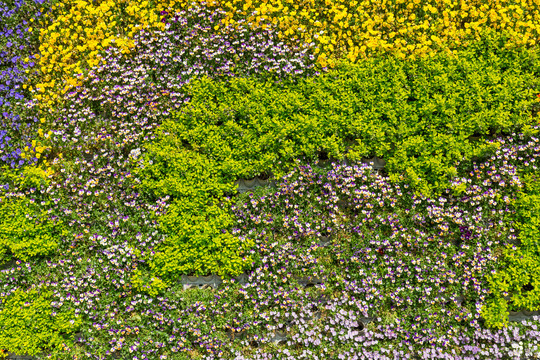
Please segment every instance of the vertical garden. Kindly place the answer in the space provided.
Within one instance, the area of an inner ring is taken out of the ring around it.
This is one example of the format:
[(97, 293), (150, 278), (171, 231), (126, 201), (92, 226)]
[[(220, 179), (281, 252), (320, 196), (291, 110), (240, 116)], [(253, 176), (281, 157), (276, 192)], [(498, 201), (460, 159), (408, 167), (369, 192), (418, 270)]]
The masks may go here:
[(537, 359), (540, 352), (540, 182), (538, 169), (540, 90), (540, 1), (406, 1), (284, 0), (228, 1), (139, 1), (5, 0), (0, 3), (0, 359), (80, 359)]

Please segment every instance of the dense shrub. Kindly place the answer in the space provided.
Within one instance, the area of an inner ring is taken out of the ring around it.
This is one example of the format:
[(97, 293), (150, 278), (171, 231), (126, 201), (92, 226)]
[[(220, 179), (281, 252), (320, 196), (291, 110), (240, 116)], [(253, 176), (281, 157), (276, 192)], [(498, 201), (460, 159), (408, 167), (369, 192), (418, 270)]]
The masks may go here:
[(502, 255), (503, 269), (497, 273), (488, 275), (493, 294), (483, 310), (483, 315), (488, 326), (502, 327), (507, 325), (508, 310), (540, 310), (540, 183), (538, 179), (538, 174), (524, 174), (524, 188), (513, 202), (517, 210), (513, 217), (517, 220), (515, 225), (519, 232), (519, 246), (509, 245), (505, 248)]
[(68, 311), (57, 312), (53, 310), (50, 303), (51, 291), (43, 291), (37, 287), (26, 291), (18, 290), (6, 298), (0, 299), (0, 348), (18, 354), (27, 354), (32, 356), (46, 351), (62, 349), (66, 343), (72, 343), (65, 336), (74, 332), (81, 325), (81, 320)]
[[(392, 58), (369, 60), (357, 65), (343, 63), (335, 70), (316, 78), (306, 79), (295, 85), (275, 84), (248, 79), (235, 79), (229, 83), (214, 81), (202, 77), (188, 85), (191, 102), (157, 130), (178, 147), (203, 154), (216, 161), (234, 178), (273, 172), (279, 176), (296, 157), (315, 158), (321, 152), (340, 159), (346, 154), (352, 160), (375, 156), (386, 158), (386, 170), (394, 181), (403, 176), (426, 195), (439, 193), (449, 186), (449, 179), (456, 174), (455, 161), (485, 156), (494, 151), (497, 144), (488, 145), (483, 141), (496, 135), (507, 134), (534, 123), (530, 109), (536, 101), (533, 89), (539, 84), (535, 75), (540, 72), (537, 67), (522, 69), (515, 67), (493, 55), (489, 58), (479, 57), (475, 51), (462, 52), (457, 60), (443, 56), (411, 62), (400, 62)], [(527, 52), (527, 56), (537, 58), (537, 53)]]
[(135, 271), (131, 279), (134, 289), (141, 292), (146, 293), (154, 297), (161, 293), (168, 285), (160, 279), (156, 277), (151, 277), (149, 278), (141, 273), (141, 271)]
[(10, 199), (4, 198), (0, 200), (0, 262), (10, 260), (12, 256), (25, 261), (30, 257), (35, 256), (47, 255), (53, 253), (58, 247), (58, 237), (61, 232), (61, 220), (53, 221), (49, 221), (46, 210), (38, 205), (30, 202), (28, 199)]
[(149, 151), (156, 157), (140, 169), (135, 169), (135, 174), (143, 179), (138, 187), (157, 196), (170, 195), (174, 201), (169, 207), (167, 214), (163, 215), (160, 220), (161, 228), (169, 235), (155, 254), (151, 266), (158, 275), (169, 277), (174, 274), (187, 273), (205, 274), (212, 273), (237, 275), (250, 264), (250, 258), (243, 256), (252, 244), (249, 240), (241, 241), (226, 231), (232, 223), (232, 215), (217, 202), (224, 197), (225, 192), (233, 192), (231, 177), (222, 169), (227, 167), (226, 163), (220, 163), (208, 156), (182, 148), (173, 140), (165, 138), (163, 142), (159, 142), (155, 145), (149, 145)]
[[(51, 201), (46, 197), (39, 196), (40, 190), (49, 185), (51, 173), (37, 166), (28, 166), (13, 170), (4, 165), (0, 179), (5, 183), (5, 187), (13, 191), (19, 191), (19, 196), (0, 196), (0, 263), (10, 260), (12, 256), (25, 261), (34, 256), (48, 255), (57, 249), (59, 237), (66, 232), (62, 220), (58, 218), (51, 220), (49, 213), (51, 212)], [(37, 196), (33, 199), (22, 195), (26, 192), (34, 193), (37, 189)]]

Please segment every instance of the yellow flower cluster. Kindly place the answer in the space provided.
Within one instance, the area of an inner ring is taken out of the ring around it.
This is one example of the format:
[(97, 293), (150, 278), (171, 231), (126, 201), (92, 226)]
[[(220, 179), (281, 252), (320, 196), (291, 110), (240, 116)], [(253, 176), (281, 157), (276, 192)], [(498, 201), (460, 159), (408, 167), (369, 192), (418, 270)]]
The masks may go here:
[[(48, 149), (52, 148), (49, 146), (44, 146), (40, 140), (33, 139), (31, 142), (32, 147), (25, 146), (24, 150), (20, 155), (22, 159), (31, 159), (34, 157), (41, 160), (41, 155)], [(48, 139), (52, 135), (52, 131), (49, 130), (46, 134), (41, 127), (38, 130), (38, 137)], [(46, 166), (47, 174), (53, 170), (48, 166), (50, 165), (45, 158), (42, 163)], [(45, 118), (41, 118), (41, 123), (45, 122)]]
[(241, 18), (252, 24), (252, 28), (259, 28), (261, 20), (271, 21), (280, 28), (280, 37), (288, 41), (294, 39), (301, 39), (306, 43), (315, 42), (319, 65), (334, 67), (337, 60), (347, 58), (353, 62), (360, 58), (367, 58), (370, 54), (391, 53), (402, 59), (412, 59), (428, 55), (433, 56), (435, 52), (449, 52), (456, 48), (468, 45), (468, 41), (478, 39), (483, 30), (487, 28), (497, 31), (506, 31), (511, 37), (507, 46), (537, 46), (540, 27), (540, 0), (495, 0), (487, 2), (482, 0), (433, 0), (429, 1), (413, 0), (368, 0), (362, 1), (336, 0), (220, 0), (220, 6), (228, 13), (223, 25), (233, 24)]
[(145, 0), (96, 0), (92, 1), (72, 0), (59, 0), (52, 7), (52, 12), (44, 17), (40, 24), (39, 35), (39, 46), (37, 79), (35, 89), (31, 88), (39, 102), (41, 109), (53, 113), (55, 108), (61, 106), (62, 95), (71, 88), (82, 84), (84, 80), (85, 69), (89, 69), (99, 64), (103, 61), (102, 55), (104, 50), (110, 46), (115, 46), (125, 54), (129, 54), (134, 46), (133, 37), (136, 32), (145, 29), (164, 29), (165, 24), (161, 22), (160, 11), (166, 9), (185, 8), (187, 1), (166, 0), (156, 4)]

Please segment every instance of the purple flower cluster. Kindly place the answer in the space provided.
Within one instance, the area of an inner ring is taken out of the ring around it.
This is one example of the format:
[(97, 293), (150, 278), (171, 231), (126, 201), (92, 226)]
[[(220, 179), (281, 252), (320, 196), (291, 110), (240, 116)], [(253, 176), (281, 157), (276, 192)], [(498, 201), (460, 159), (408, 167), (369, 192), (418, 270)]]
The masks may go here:
[(35, 33), (28, 32), (32, 23), (37, 21), (42, 14), (36, 8), (45, 0), (20, 1), (6, 3), (0, 2), (0, 54), (0, 165), (8, 165), (12, 168), (23, 166), (29, 162), (34, 163), (37, 157), (29, 160), (21, 158), (22, 149), (26, 146), (32, 147), (31, 139), (35, 138), (37, 129), (35, 125), (38, 121), (36, 114), (27, 109), (27, 103), (31, 100), (30, 91), (23, 89), (23, 84), (28, 84), (30, 79), (29, 73), (35, 65), (33, 52), (35, 51), (29, 44), (35, 42)]
[[(414, 195), (405, 184), (390, 185), (387, 180), (363, 165), (336, 165), (327, 174), (311, 166), (301, 166), (283, 178), (276, 192), (256, 196), (249, 194), (232, 208), (238, 217), (238, 227), (232, 232), (250, 237), (269, 229), (289, 246), (292, 241), (299, 250), (308, 245), (317, 247), (317, 237), (333, 236), (332, 251), (322, 253), (318, 260), (330, 257), (329, 263), (340, 264), (333, 269), (327, 266), (323, 270), (326, 288), (342, 292), (334, 298), (345, 299), (339, 311), (366, 312), (388, 323), (384, 338), (399, 339), (402, 346), (401, 355), (417, 353), (424, 358), (451, 357), (452, 344), (443, 340), (446, 332), (458, 328), (476, 338), (480, 332), (497, 333), (482, 329), (479, 311), (490, 291), (484, 275), (496, 269), (496, 249), (515, 239), (515, 229), (502, 220), (513, 211), (507, 204), (521, 187), (517, 173), (535, 165), (534, 160), (540, 153), (539, 139), (533, 137), (525, 144), (512, 144), (515, 140), (499, 140), (504, 145), (485, 163), (472, 163), (472, 173), (465, 165), (460, 168), (461, 174), (468, 173), (469, 177), (456, 178), (454, 184), (468, 183), (462, 198), (451, 195), (451, 190), (436, 200)], [(486, 356), (513, 353), (494, 344), (479, 345), (478, 341), (471, 341), (472, 345), (461, 351), (473, 355), (477, 346)], [(323, 342), (310, 323), (309, 327), (311, 345)], [(356, 349), (343, 358), (369, 351)], [(333, 333), (331, 342), (337, 342), (341, 337)], [(530, 343), (521, 345), (521, 351), (534, 345)], [(374, 352), (372, 356), (382, 356), (381, 352)]]

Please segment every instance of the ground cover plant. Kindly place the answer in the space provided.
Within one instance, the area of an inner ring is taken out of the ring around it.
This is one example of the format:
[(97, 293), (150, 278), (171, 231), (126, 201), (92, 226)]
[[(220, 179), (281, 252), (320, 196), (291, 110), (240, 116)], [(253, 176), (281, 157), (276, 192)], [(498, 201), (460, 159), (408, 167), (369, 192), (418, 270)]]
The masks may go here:
[[(186, 2), (37, 0), (1, 2), (0, 75), (0, 357), (27, 354), (40, 359), (402, 359), (515, 359), (538, 358), (540, 310), (538, 271), (538, 177), (539, 131), (538, 4), (533, 1), (517, 3), (391, 2), (387, 8), (367, 2), (339, 1)], [(223, 282), (218, 288), (184, 286), (185, 276), (219, 274)], [(256, 176), (272, 180), (272, 185), (239, 195), (235, 181)], [(385, 168), (377, 171), (362, 161), (373, 156), (385, 158)], [(509, 322), (516, 311), (526, 318)]]

